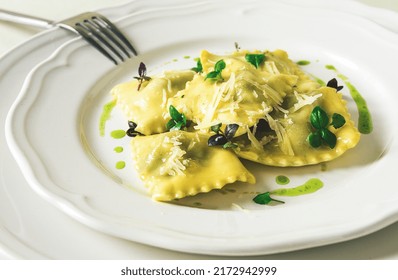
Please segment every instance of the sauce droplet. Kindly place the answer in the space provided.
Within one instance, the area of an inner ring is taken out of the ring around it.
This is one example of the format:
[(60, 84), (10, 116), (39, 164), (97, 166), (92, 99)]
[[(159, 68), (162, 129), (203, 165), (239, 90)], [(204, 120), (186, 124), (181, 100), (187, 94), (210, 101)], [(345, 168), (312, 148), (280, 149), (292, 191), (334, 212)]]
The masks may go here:
[(301, 60), (297, 61), (297, 64), (301, 66), (309, 65), (310, 63), (310, 61), (306, 60)]
[(124, 149), (122, 148), (124, 147), (118, 146), (114, 148), (114, 150), (116, 153), (120, 153), (123, 152)]
[(121, 169), (125, 168), (125, 164), (126, 165), (124, 161), (118, 161), (115, 166), (117, 169)]
[(282, 175), (278, 175), (275, 180), (276, 180), (276, 183), (280, 185), (285, 185), (289, 183), (290, 181), (290, 179), (286, 176)]
[(110, 134), (112, 138), (119, 139), (123, 138), (126, 134), (127, 133), (123, 130), (113, 130)]

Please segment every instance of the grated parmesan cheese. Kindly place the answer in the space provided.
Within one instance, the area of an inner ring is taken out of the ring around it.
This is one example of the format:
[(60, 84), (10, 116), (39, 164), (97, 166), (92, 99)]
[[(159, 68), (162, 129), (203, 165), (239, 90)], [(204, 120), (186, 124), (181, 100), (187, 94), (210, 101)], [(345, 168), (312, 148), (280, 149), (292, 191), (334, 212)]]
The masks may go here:
[(299, 94), (298, 92), (294, 91), (294, 94), (297, 100), (297, 103), (294, 104), (293, 111), (294, 112), (298, 111), (298, 110), (307, 105), (309, 105), (316, 101), (318, 98), (322, 96), (322, 94), (321, 93), (311, 96), (312, 95), (301, 94), (303, 93)]
[(179, 141), (179, 136), (181, 135), (177, 135), (171, 138), (166, 136), (164, 139), (164, 143), (171, 143), (173, 146), (170, 151), (167, 157), (163, 158), (162, 159), (163, 164), (160, 169), (160, 175), (168, 175), (172, 176), (181, 175), (185, 176), (184, 172), (189, 162), (189, 159), (184, 159), (184, 155), (186, 154), (186, 151), (182, 150), (180, 146), (183, 143)]

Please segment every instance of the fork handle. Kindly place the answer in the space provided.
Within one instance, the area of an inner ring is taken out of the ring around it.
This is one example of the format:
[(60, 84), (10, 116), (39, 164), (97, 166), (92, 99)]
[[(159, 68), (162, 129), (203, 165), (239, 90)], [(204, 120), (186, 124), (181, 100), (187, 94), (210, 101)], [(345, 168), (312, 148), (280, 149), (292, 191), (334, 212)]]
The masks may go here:
[(10, 22), (31, 26), (47, 29), (51, 28), (55, 26), (55, 23), (49, 20), (37, 17), (27, 15), (19, 13), (9, 11), (0, 9), (0, 20)]

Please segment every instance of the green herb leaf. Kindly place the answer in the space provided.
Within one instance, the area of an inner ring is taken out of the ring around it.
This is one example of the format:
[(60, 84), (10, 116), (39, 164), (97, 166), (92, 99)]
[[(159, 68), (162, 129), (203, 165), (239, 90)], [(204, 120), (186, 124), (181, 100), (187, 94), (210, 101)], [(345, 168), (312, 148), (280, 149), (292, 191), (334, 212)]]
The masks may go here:
[(224, 61), (225, 60), (221, 60), (217, 61), (214, 67), (214, 71), (219, 72), (221, 72), (224, 68), (225, 70), (226, 64)]
[(265, 59), (265, 55), (263, 54), (246, 54), (245, 57), (246, 61), (250, 63), (256, 67), (257, 68), (259, 67), (261, 63), (263, 63)]
[(337, 113), (334, 113), (332, 116), (332, 121), (331, 125), (335, 128), (337, 129), (338, 128), (343, 127), (346, 122), (345, 118), (341, 115)]
[(329, 122), (329, 118), (327, 114), (320, 106), (316, 106), (311, 113), (310, 117), (310, 121), (312, 125), (315, 129), (320, 129), (325, 128), (328, 126)]
[[(332, 150), (336, 146), (337, 140), (336, 135), (329, 130), (328, 127), (329, 118), (327, 114), (320, 106), (316, 106), (311, 113), (310, 118), (311, 125), (314, 127), (315, 131), (310, 133), (307, 138), (310, 145), (315, 148), (320, 147), (323, 143), (327, 144)], [(332, 121), (330, 125), (337, 129), (341, 127), (345, 124), (345, 120), (343, 116), (335, 112), (332, 117)]]
[(172, 119), (176, 121), (180, 121), (182, 117), (182, 114), (178, 112), (178, 110), (172, 105), (170, 105), (169, 108), (169, 113)]
[(213, 72), (210, 72), (206, 75), (205, 80), (207, 79), (216, 80), (222, 80), (221, 74), (220, 73), (216, 71), (211, 71)]
[(187, 122), (186, 117), (183, 113), (178, 112), (178, 110), (172, 105), (170, 105), (169, 108), (169, 113), (171, 117), (171, 120), (168, 121), (166, 125), (167, 130), (179, 130), (186, 126)]
[(307, 139), (312, 147), (317, 148), (321, 146), (322, 144), (322, 139), (320, 133), (317, 131), (314, 132), (309, 134)]
[(337, 141), (337, 140), (336, 136), (326, 128), (324, 128), (320, 130), (320, 133), (322, 138), (328, 145), (332, 150), (336, 145)]
[(261, 194), (260, 194), (253, 198), (253, 201), (258, 204), (266, 205), (274, 201), (275, 202), (281, 203), (285, 203), (286, 202), (282, 201), (271, 198), (270, 193), (271, 192), (266, 192)]
[(226, 67), (226, 62), (225, 64), (224, 60), (220, 60), (218, 61), (217, 61), (214, 67), (214, 71), (209, 72), (206, 76), (204, 80), (209, 79), (216, 81), (222, 81), (223, 79), (221, 75), (222, 70)]
[(211, 126), (211, 131), (216, 132), (214, 133), (219, 134), (220, 130), (220, 129), (222, 125), (220, 122), (219, 124)]
[(190, 69), (198, 73), (202, 73), (203, 69), (200, 59), (198, 59), (197, 62), (197, 66), (193, 68)]
[(238, 147), (238, 146), (237, 144), (230, 141), (229, 141), (223, 145), (224, 150), (225, 149), (230, 148), (234, 149)]

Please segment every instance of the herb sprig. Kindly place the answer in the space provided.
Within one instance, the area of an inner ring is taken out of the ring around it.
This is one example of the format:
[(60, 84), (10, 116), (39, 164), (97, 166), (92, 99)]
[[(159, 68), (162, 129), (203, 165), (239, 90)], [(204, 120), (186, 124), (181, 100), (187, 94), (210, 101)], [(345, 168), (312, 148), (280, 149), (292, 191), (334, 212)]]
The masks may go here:
[(187, 121), (186, 116), (182, 113), (181, 113), (172, 105), (170, 105), (169, 108), (169, 113), (171, 118), (172, 119), (168, 121), (166, 125), (167, 130), (171, 131), (172, 130), (180, 130), (185, 127), (187, 126)]
[(270, 192), (266, 192), (264, 193), (259, 194), (253, 198), (253, 201), (258, 204), (267, 205), (271, 203), (271, 202), (284, 203), (286, 202), (279, 200), (275, 199), (270, 196), (271, 194)]
[(219, 124), (211, 126), (211, 130), (216, 133), (216, 134), (209, 137), (208, 142), (208, 146), (221, 146), (224, 148), (236, 148), (237, 144), (233, 143), (232, 140), (237, 131), (239, 127), (239, 125), (235, 124), (230, 124), (226, 125), (226, 127), (224, 133), (221, 129), (222, 124), (220, 122)]
[(138, 69), (138, 76), (133, 77), (139, 81), (139, 83), (137, 89), (137, 91), (139, 91), (141, 87), (143, 82), (145, 81), (149, 81), (151, 79), (150, 77), (146, 75), (147, 71), (146, 65), (142, 62), (141, 62)]
[(331, 79), (329, 82), (328, 80), (327, 87), (330, 87), (336, 89), (337, 92), (341, 90), (342, 88), (343, 90), (343, 86), (339, 86), (336, 78)]
[(135, 130), (137, 126), (137, 124), (136, 123), (132, 121), (128, 121), (128, 125), (129, 127), (126, 131), (126, 135), (130, 137), (135, 137), (139, 135), (143, 135), (143, 134)]
[(203, 71), (203, 67), (200, 59), (197, 59), (197, 63), (196, 67), (191, 68), (191, 70), (195, 71), (197, 73), (202, 73)]
[(215, 81), (223, 81), (223, 79), (221, 75), (222, 70), (225, 69), (226, 65), (225, 61), (224, 60), (221, 60), (217, 61), (214, 67), (214, 71), (209, 72), (206, 76), (205, 79), (205, 80), (208, 79)]
[(256, 67), (254, 68), (258, 68), (265, 60), (265, 54), (246, 54), (245, 57), (246, 61), (250, 63)]
[(332, 150), (336, 146), (337, 140), (335, 134), (331, 132), (328, 128), (328, 126), (332, 126), (337, 129), (343, 126), (346, 122), (343, 116), (337, 113), (333, 114), (331, 123), (329, 123), (329, 117), (325, 111), (319, 106), (316, 106), (313, 110), (310, 115), (310, 122), (315, 131), (314, 131), (309, 134), (307, 139), (312, 147), (316, 148), (320, 147), (325, 142)]

